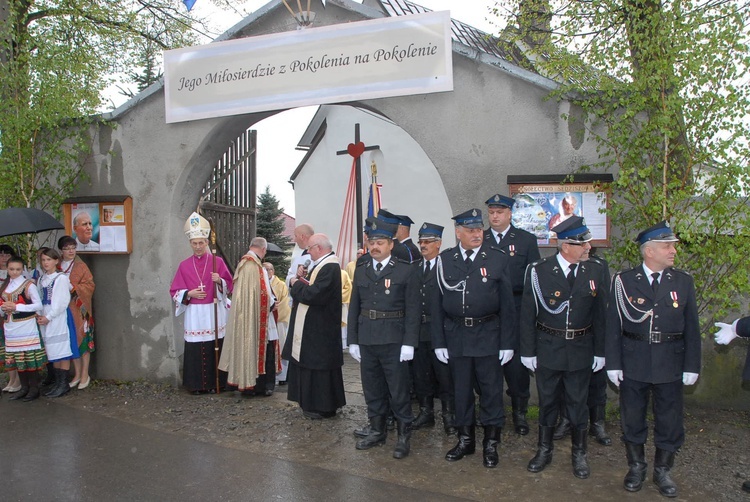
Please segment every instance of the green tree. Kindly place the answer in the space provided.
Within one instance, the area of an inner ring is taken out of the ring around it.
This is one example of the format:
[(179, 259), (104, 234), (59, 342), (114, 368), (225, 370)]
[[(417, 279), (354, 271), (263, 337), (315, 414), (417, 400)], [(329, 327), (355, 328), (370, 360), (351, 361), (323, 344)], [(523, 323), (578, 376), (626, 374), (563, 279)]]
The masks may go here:
[[(90, 152), (91, 138), (87, 127), (102, 104), (102, 91), (113, 81), (113, 75), (132, 73), (142, 62), (143, 46), (153, 51), (191, 45), (206, 31), (205, 24), (188, 16), (181, 2), (173, 0), (0, 0), (0, 207), (38, 207), (60, 216), (61, 203), (85, 178), (82, 167)], [(148, 81), (159, 72), (157, 68), (146, 68), (141, 76)], [(33, 241), (27, 238), (18, 243), (30, 254)], [(231, 5), (228, 0), (214, 0), (215, 4), (226, 7)]]
[(581, 123), (588, 140), (596, 142), (600, 160), (581, 169), (611, 170), (615, 176), (608, 214), (613, 227), (612, 248), (607, 254), (615, 270), (640, 263), (640, 255), (632, 240), (637, 231), (666, 218), (681, 237), (679, 266), (694, 274), (704, 328), (738, 305), (738, 298), (750, 294), (746, 262), (750, 252), (750, 204), (749, 98), (747, 80), (750, 57), (748, 46), (748, 5), (739, 1), (597, 0), (586, 2), (561, 2), (545, 0), (518, 0), (506, 11), (494, 10), (508, 21), (503, 42), (524, 48), (535, 71), (561, 82), (553, 98), (568, 99), (583, 111), (566, 116)]
[(265, 259), (273, 264), (276, 271), (283, 278), (290, 265), (288, 253), (293, 248), (294, 244), (291, 239), (283, 234), (285, 227), (285, 221), (283, 215), (284, 209), (280, 207), (279, 201), (270, 191), (270, 187), (266, 186), (265, 191), (258, 195), (257, 206), (256, 231), (257, 236), (265, 238), (270, 243), (277, 244), (284, 252), (284, 254), (278, 254), (268, 253)]

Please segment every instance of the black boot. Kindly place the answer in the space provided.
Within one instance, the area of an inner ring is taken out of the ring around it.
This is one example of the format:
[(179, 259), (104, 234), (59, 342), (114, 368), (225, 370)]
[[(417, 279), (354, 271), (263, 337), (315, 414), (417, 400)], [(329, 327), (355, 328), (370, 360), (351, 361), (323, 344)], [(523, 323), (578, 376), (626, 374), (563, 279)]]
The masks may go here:
[(624, 479), (624, 487), (627, 491), (636, 492), (641, 489), (646, 477), (647, 465), (645, 460), (644, 445), (625, 442), (626, 452), (628, 462), (629, 470)]
[(363, 425), (363, 426), (359, 428), (354, 430), (353, 433), (356, 437), (363, 438), (367, 437), (370, 433), (370, 424), (368, 423)]
[(396, 421), (392, 411), (389, 411), (389, 412), (386, 419), (386, 427), (387, 431), (391, 431), (395, 430), (396, 426)]
[(379, 446), (384, 444), (387, 438), (386, 419), (383, 415), (370, 418), (370, 431), (368, 435), (360, 440), (356, 444), (356, 449), (361, 450), (369, 449), (375, 446)]
[(29, 402), (34, 400), (38, 398), (40, 394), (39, 389), (39, 374), (37, 371), (29, 372), (27, 377), (29, 385), (29, 391), (27, 395), (23, 399), (24, 402)]
[(435, 425), (435, 421), (433, 403), (434, 398), (431, 396), (420, 399), (420, 409), (419, 413), (410, 427), (415, 430), (424, 427), (432, 427)]
[(21, 389), (18, 391), (12, 394), (9, 400), (20, 400), (24, 398), (28, 394), (29, 390), (29, 384), (28, 373), (19, 371), (18, 375), (21, 385)]
[(585, 427), (580, 429), (574, 428), (572, 430), (572, 460), (573, 472), (575, 476), (581, 479), (587, 479), (590, 475), (590, 468), (587, 461), (587, 437), (588, 431)]
[(57, 368), (55, 368), (56, 378), (56, 383), (51, 392), (46, 394), (47, 397), (57, 398), (62, 396), (66, 394), (70, 391), (70, 387), (68, 381), (68, 370)]
[(560, 419), (558, 424), (554, 430), (553, 439), (556, 440), (562, 439), (562, 438), (571, 433), (571, 424), (567, 416), (566, 410), (564, 406), (561, 406), (560, 411)]
[(612, 446), (612, 441), (605, 429), (605, 405), (596, 405), (589, 408), (590, 422), (589, 435), (595, 438), (598, 443), (604, 446)]
[(442, 417), (444, 429), (446, 435), (450, 436), (459, 434), (455, 424), (455, 405), (452, 399), (442, 401)]
[(653, 481), (658, 487), (660, 494), (671, 498), (677, 496), (677, 484), (671, 479), (670, 470), (673, 466), (675, 453), (664, 450), (657, 447), (656, 449), (654, 466)]
[(551, 462), (553, 449), (554, 448), (552, 439), (553, 437), (554, 427), (540, 425), (539, 428), (538, 449), (536, 455), (532, 458), (527, 467), (527, 470), (535, 473), (540, 472)]
[(397, 459), (402, 459), (409, 455), (410, 449), (410, 443), (412, 424), (399, 421), (397, 422), (398, 432), (398, 438), (393, 453), (393, 457)]
[(483, 455), (483, 465), (488, 468), (493, 468), (497, 466), (499, 461), (499, 458), (497, 450), (501, 435), (501, 428), (494, 426), (484, 426)]
[(458, 426), (458, 441), (457, 445), (446, 453), (445, 458), (449, 461), (456, 461), (461, 459), (466, 455), (474, 454), (476, 445), (475, 436), (475, 426)]
[(512, 409), (512, 417), (514, 425), (514, 429), (516, 433), (523, 436), (529, 434), (529, 426), (526, 417), (528, 402), (528, 398), (511, 397)]
[(46, 375), (44, 379), (41, 384), (43, 386), (49, 386), (55, 383), (55, 377), (54, 368), (52, 363), (46, 363)]

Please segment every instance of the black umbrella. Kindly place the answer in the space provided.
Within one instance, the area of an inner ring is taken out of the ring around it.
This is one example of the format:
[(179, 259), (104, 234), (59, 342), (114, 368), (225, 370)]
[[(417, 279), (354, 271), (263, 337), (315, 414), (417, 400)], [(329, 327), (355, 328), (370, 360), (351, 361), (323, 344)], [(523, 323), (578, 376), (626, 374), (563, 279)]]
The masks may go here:
[(267, 244), (267, 253), (276, 254), (284, 254), (284, 251), (277, 245), (273, 243), (269, 242)]
[(65, 226), (49, 214), (41, 210), (33, 208), (9, 208), (0, 211), (0, 237), (15, 235), (20, 234), (35, 233), (49, 230), (64, 229)]

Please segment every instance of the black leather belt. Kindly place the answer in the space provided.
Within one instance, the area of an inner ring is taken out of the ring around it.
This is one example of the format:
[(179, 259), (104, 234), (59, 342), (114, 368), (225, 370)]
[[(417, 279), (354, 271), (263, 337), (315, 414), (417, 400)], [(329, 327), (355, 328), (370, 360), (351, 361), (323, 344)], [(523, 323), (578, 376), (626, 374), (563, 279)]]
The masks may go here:
[(486, 316), (482, 317), (452, 317), (451, 319), (455, 322), (462, 324), (466, 327), (470, 327), (492, 321), (498, 318), (496, 314)]
[(623, 331), (623, 336), (638, 341), (647, 341), (650, 343), (659, 343), (682, 340), (684, 336), (683, 333), (667, 333), (654, 331), (647, 334), (641, 334), (625, 331)]
[(360, 315), (371, 320), (380, 319), (400, 318), (404, 317), (404, 311), (384, 311), (368, 310), (364, 310)]
[(552, 328), (538, 322), (537, 321), (536, 327), (539, 331), (568, 340), (570, 340), (588, 335), (592, 332), (592, 327), (590, 326), (580, 329), (560, 329)]
[(422, 314), (421, 317), (421, 323), (424, 324), (429, 323), (431, 320), (431, 316), (429, 315)]

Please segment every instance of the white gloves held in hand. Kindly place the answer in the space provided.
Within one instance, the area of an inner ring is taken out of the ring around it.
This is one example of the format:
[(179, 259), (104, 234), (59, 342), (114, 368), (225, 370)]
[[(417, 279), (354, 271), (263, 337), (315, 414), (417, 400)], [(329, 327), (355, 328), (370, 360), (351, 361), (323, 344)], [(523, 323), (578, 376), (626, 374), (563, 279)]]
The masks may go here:
[(522, 364), (531, 371), (534, 373), (537, 367), (537, 358), (536, 356), (530, 357), (523, 357), (522, 355), (521, 360)]
[(737, 319), (731, 324), (732, 325), (720, 322), (715, 323), (715, 327), (721, 328), (715, 335), (715, 339), (716, 343), (723, 345), (729, 344), (734, 338), (739, 337), (736, 333), (736, 325), (738, 321)]
[(444, 364), (448, 364), (448, 361), (449, 357), (447, 348), (436, 348), (438, 349), (434, 349), (435, 354), (438, 360)]
[(600, 357), (594, 356), (594, 360), (592, 366), (592, 370), (593, 372), (597, 372), (603, 369), (605, 365), (605, 359), (604, 357)]
[(514, 351), (512, 350), (500, 350), (499, 353), (499, 358), (501, 365), (505, 365), (506, 364), (512, 359), (514, 355)]
[(349, 352), (352, 358), (354, 358), (357, 362), (361, 362), (361, 358), (359, 345), (357, 344), (350, 344), (349, 347)]

